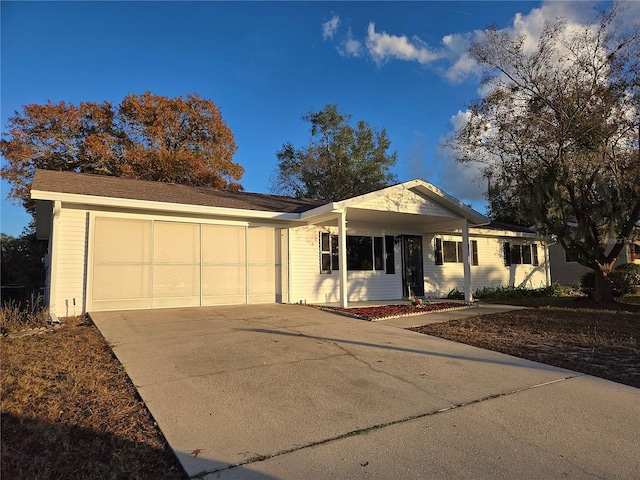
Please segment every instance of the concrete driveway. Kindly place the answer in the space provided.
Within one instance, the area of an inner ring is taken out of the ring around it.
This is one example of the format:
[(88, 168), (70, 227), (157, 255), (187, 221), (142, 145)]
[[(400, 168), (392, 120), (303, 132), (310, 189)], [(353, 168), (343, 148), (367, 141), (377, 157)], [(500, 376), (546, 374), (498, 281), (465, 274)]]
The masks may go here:
[(408, 331), (389, 325), (347, 318), (296, 305), (264, 305), (95, 313), (90, 315), (115, 351), (190, 477), (211, 479), (504, 478), (637, 478), (640, 471), (640, 390), (569, 371)]

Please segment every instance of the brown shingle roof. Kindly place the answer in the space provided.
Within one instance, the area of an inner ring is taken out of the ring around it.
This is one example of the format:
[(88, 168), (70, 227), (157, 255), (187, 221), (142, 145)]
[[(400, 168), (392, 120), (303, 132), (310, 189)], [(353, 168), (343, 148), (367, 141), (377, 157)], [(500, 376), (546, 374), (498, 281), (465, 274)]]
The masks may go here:
[(255, 193), (222, 191), (210, 188), (189, 186), (150, 181), (71, 172), (64, 172), (45, 170), (36, 170), (31, 190), (105, 197), (191, 205), (289, 213), (300, 213), (328, 203), (320, 200), (303, 199)]

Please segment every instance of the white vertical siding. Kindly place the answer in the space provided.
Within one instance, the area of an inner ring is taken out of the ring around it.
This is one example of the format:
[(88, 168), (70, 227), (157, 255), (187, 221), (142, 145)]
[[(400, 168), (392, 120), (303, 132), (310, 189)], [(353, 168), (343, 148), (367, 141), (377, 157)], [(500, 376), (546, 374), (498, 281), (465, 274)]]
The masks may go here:
[[(52, 261), (57, 261), (56, 278), (52, 280), (56, 282), (55, 294), (56, 298), (51, 300), (53, 313), (59, 316), (67, 316), (84, 313), (85, 309), (86, 261), (87, 245), (87, 233), (88, 217), (87, 210), (74, 208), (63, 205), (60, 211), (60, 216), (58, 226), (59, 230), (57, 238), (58, 243), (55, 247), (55, 257)], [(73, 303), (75, 298), (75, 309)]]

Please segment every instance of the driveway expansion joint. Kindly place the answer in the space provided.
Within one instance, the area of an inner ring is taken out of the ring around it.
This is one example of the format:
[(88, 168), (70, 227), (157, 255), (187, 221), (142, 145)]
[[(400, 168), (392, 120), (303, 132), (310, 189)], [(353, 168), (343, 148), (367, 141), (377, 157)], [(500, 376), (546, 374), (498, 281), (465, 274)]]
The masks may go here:
[(512, 390), (505, 392), (488, 395), (480, 398), (452, 405), (436, 410), (408, 416), (403, 418), (361, 428), (331, 437), (281, 450), (270, 454), (259, 454), (244, 461), (208, 471), (203, 471), (191, 476), (190, 479), (203, 479), (207, 476), (225, 471), (259, 462), (305, 449), (329, 443), (358, 435), (363, 435), (373, 431), (427, 417), (455, 410), (500, 398), (517, 394), (526, 391), (551, 385), (573, 379), (585, 376), (585, 374), (576, 374), (541, 383)]

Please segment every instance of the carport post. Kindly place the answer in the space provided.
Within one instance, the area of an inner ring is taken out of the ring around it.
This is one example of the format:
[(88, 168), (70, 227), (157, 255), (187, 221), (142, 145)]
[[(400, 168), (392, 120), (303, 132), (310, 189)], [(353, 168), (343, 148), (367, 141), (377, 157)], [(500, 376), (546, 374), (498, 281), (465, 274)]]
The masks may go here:
[(339, 279), (340, 301), (340, 305), (343, 309), (348, 307), (347, 271), (347, 259), (346, 236), (346, 209), (339, 212), (338, 223), (338, 238), (339, 246), (338, 244), (339, 258)]
[(472, 286), (471, 278), (470, 257), (470, 246), (469, 229), (468, 220), (465, 219), (462, 228), (462, 236), (463, 258), (464, 280), (464, 293), (466, 302), (471, 302), (473, 298), (471, 290)]

